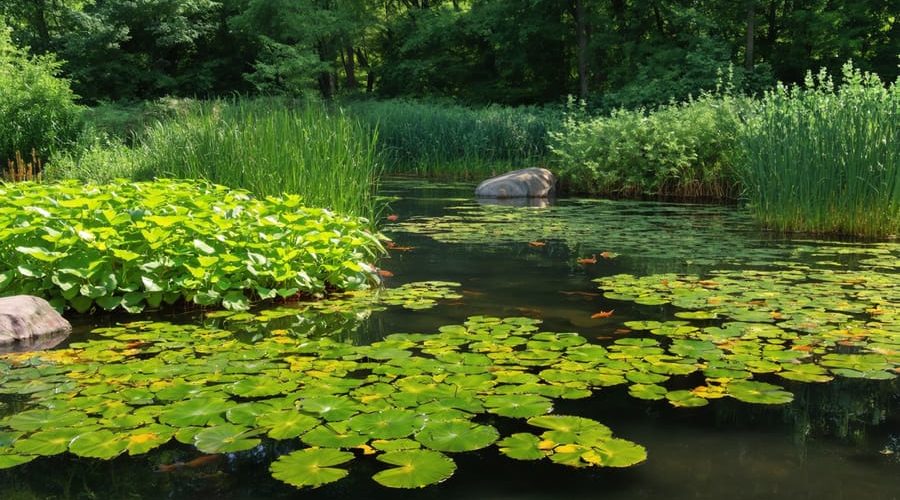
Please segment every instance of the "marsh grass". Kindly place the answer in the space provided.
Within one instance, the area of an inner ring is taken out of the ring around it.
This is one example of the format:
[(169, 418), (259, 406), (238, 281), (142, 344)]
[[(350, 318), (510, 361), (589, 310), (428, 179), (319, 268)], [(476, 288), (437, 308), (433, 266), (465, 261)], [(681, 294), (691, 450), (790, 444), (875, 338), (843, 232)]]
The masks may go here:
[(886, 86), (874, 75), (861, 72), (848, 63), (843, 70), (843, 81), (839, 88), (825, 72), (808, 76), (804, 85), (793, 87), (780, 86), (763, 97), (749, 116), (743, 139), (747, 163), (741, 174), (745, 195), (756, 217), (766, 226), (776, 230), (843, 234), (873, 237), (900, 235), (900, 89), (896, 83)]
[(542, 164), (547, 153), (547, 131), (561, 119), (561, 114), (551, 110), (532, 107), (515, 108), (496, 106), (473, 108), (452, 104), (399, 100), (347, 102), (344, 106), (348, 113), (358, 118), (372, 129), (378, 129), (379, 148), (384, 158), (387, 172), (445, 179), (475, 179), (518, 168)]
[(235, 188), (245, 189), (259, 196), (278, 195), (288, 193), (302, 195), (304, 205), (331, 209), (343, 214), (361, 216), (373, 221), (377, 210), (375, 194), (381, 167), (376, 149), (377, 133), (337, 110), (330, 110), (318, 102), (290, 102), (278, 99), (200, 101), (185, 107), (172, 116), (149, 125), (134, 139), (131, 148), (117, 138), (105, 136), (91, 139), (75, 154), (57, 158), (53, 166), (53, 178), (73, 178), (94, 182), (109, 182), (118, 177), (136, 180), (149, 180), (156, 178), (202, 179)]

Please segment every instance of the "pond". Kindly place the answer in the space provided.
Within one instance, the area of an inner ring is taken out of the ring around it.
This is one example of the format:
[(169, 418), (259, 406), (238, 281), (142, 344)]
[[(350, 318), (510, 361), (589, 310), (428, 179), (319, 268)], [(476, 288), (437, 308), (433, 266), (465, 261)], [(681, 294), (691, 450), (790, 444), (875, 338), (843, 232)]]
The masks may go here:
[[(311, 305), (293, 304), (247, 314), (183, 312), (135, 317), (98, 317), (82, 320), (72, 338), (41, 362), (20, 358), (12, 369), (0, 363), (0, 448), (18, 438), (17, 447), (0, 452), (0, 465), (18, 450), (26, 463), (0, 471), (0, 498), (358, 498), (770, 498), (897, 498), (900, 486), (900, 250), (898, 243), (789, 239), (759, 231), (738, 209), (713, 205), (562, 198), (546, 208), (482, 205), (471, 199), (472, 186), (392, 180), (381, 189), (395, 215), (385, 228), (393, 247), (383, 265), (388, 292)], [(399, 455), (423, 445), (446, 455), (417, 455), (433, 479), (450, 478), (422, 489), (398, 490), (383, 486), (430, 480), (402, 472), (384, 475), (390, 465), (373, 457)], [(307, 461), (285, 459), (305, 444), (346, 450), (310, 469)], [(269, 467), (274, 462), (341, 479), (310, 490), (284, 484), (316, 481)], [(570, 432), (538, 414), (582, 416), (584, 429)], [(81, 432), (92, 434), (65, 454), (51, 438), (70, 438)], [(347, 405), (348, 395), (394, 417), (373, 420), (371, 410)], [(285, 410), (299, 406), (308, 422)], [(449, 438), (459, 427), (466, 439)], [(439, 392), (454, 383), (453, 395)]]

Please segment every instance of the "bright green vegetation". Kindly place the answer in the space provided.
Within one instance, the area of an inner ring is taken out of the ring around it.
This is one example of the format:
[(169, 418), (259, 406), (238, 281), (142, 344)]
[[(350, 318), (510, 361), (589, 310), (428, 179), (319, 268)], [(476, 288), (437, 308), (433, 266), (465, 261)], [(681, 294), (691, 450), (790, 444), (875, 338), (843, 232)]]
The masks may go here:
[[(434, 334), (398, 333), (364, 346), (275, 327), (271, 322), (286, 313), (233, 314), (228, 329), (143, 321), (94, 331), (94, 339), (57, 351), (5, 355), (0, 360), (4, 381), (0, 392), (29, 397), (27, 407), (1, 420), (0, 465), (4, 468), (67, 452), (83, 457), (104, 459), (146, 453), (174, 439), (206, 453), (234, 453), (256, 448), (265, 440), (284, 440), (303, 445), (271, 463), (272, 476), (296, 487), (314, 487), (347, 477), (345, 464), (369, 455), (394, 467), (378, 471), (372, 479), (389, 488), (417, 488), (445, 480), (456, 470), (451, 455), (496, 446), (500, 453), (517, 460), (541, 460), (574, 467), (628, 467), (644, 460), (648, 452), (642, 446), (614, 436), (609, 428), (591, 419), (553, 414), (553, 399), (584, 399), (600, 388), (627, 384), (633, 398), (669, 401), (674, 407), (696, 407), (725, 396), (752, 404), (786, 404), (794, 394), (767, 381), (776, 375), (791, 382), (826, 382), (835, 377), (890, 379), (900, 370), (898, 311), (890, 280), (870, 271), (803, 274), (800, 265), (792, 273), (738, 272), (713, 274), (716, 281), (672, 275), (637, 278), (625, 274), (598, 281), (611, 298), (649, 304), (670, 303), (688, 311), (675, 316), (706, 321), (719, 317), (729, 320), (718, 326), (693, 326), (688, 320), (627, 322), (636, 333), (601, 347), (575, 333), (540, 332), (538, 319), (470, 317), (464, 325), (447, 325)], [(500, 435), (503, 419), (524, 419), (538, 431)], [(667, 389), (663, 383), (702, 373), (704, 383), (683, 389)], [(243, 342), (233, 333), (256, 330), (253, 325), (264, 326), (254, 342)], [(869, 320), (851, 318), (854, 313), (870, 315)]]
[(770, 0), (743, 3), (655, 0), (651, 3), (541, 0), (466, 0), (317, 2), (278, 0), (195, 0), (179, 2), (168, 0), (106, 0), (98, 3), (79, 0), (4, 0), (0, 5), (0, 17), (6, 17), (16, 41), (38, 53), (55, 53), (63, 60), (76, 92), (90, 102), (152, 99), (163, 96), (224, 96), (253, 93), (316, 93), (325, 98), (364, 93), (388, 97), (449, 97), (470, 103), (535, 104), (558, 102), (573, 93), (603, 108), (653, 106), (715, 88), (717, 71), (733, 63), (742, 88), (757, 90), (776, 81), (801, 82), (806, 71), (824, 66), (834, 71), (848, 58), (892, 81), (897, 73), (896, 9), (892, 1), (876, 0), (782, 2)]
[(560, 117), (553, 111), (531, 107), (512, 108), (499, 106), (472, 108), (456, 105), (399, 100), (347, 102), (347, 110), (352, 116), (360, 118), (378, 131), (379, 145), (389, 172), (432, 177), (464, 179), (481, 179), (507, 171), (515, 167), (531, 166), (543, 162), (547, 152), (547, 131), (557, 126)]
[[(74, 344), (64, 350), (0, 356), (1, 393), (26, 396), (30, 401), (26, 408), (0, 420), (0, 467), (8, 468), (42, 457), (68, 452), (83, 457), (103, 459), (148, 453), (174, 439), (206, 453), (232, 453), (253, 449), (266, 440), (283, 440), (304, 446), (273, 461), (272, 476), (296, 487), (316, 486), (343, 479), (348, 473), (343, 464), (359, 458), (349, 451), (360, 450), (391, 466), (375, 474), (373, 480), (390, 488), (417, 488), (445, 480), (456, 470), (451, 454), (483, 449), (497, 443), (500, 452), (512, 458), (528, 460), (543, 459), (574, 467), (628, 467), (646, 459), (645, 448), (613, 435), (611, 429), (591, 419), (551, 414), (553, 398), (588, 398), (592, 389), (625, 382), (621, 375), (630, 364), (607, 357), (606, 350), (573, 333), (540, 332), (537, 319), (472, 317), (463, 325), (447, 325), (434, 334), (398, 333), (364, 346), (277, 329), (251, 343), (234, 337), (244, 328), (233, 322), (231, 330), (145, 321), (93, 331), (94, 340)], [(543, 434), (517, 433), (503, 440), (496, 426), (503, 418), (524, 419)], [(248, 317), (244, 324), (270, 323), (271, 314)]]
[(738, 110), (738, 100), (729, 96), (720, 97), (705, 95), (698, 99), (664, 106), (651, 110), (615, 110), (609, 116), (591, 117), (572, 106), (560, 129), (550, 133), (553, 164), (564, 185), (571, 191), (596, 195), (653, 195), (723, 199), (735, 197), (739, 192), (736, 168), (740, 153), (739, 142), (742, 127)]
[(33, 148), (39, 157), (46, 155), (59, 148), (67, 145), (75, 139), (79, 129), (79, 117), (83, 108), (75, 104), (75, 96), (70, 88), (69, 81), (61, 77), (61, 65), (53, 55), (29, 56), (28, 52), (13, 45), (8, 30), (0, 19), (0, 158), (0, 171), (5, 170), (7, 161), (13, 159), (17, 151), (28, 159)]
[(330, 113), (322, 105), (280, 100), (199, 101), (173, 118), (156, 123), (143, 131), (131, 149), (114, 141), (109, 145), (95, 143), (70, 156), (56, 159), (50, 173), (53, 178), (74, 178), (106, 183), (119, 176), (146, 181), (158, 177), (201, 179), (235, 188), (245, 189), (257, 195), (300, 194), (307, 206), (328, 208), (343, 214), (373, 218), (375, 214), (374, 194), (380, 169), (375, 149), (376, 134), (338, 112)]
[(900, 85), (893, 83), (885, 86), (876, 75), (861, 72), (848, 63), (843, 69), (843, 84), (835, 85), (827, 74), (821, 71), (816, 78), (809, 76), (805, 85), (797, 87), (779, 87), (765, 95), (752, 115), (743, 139), (747, 157), (747, 165), (742, 177), (747, 199), (756, 218), (766, 226), (780, 230), (838, 233), (872, 236), (900, 235)]
[(203, 306), (219, 305), (232, 310), (247, 309), (252, 301), (364, 288), (377, 280), (372, 264), (383, 250), (377, 238), (367, 231), (367, 221), (338, 215), (323, 209), (304, 207), (301, 196), (255, 198), (246, 193), (211, 184), (165, 180), (146, 183), (123, 182), (106, 185), (83, 185), (72, 181), (55, 184), (24, 183), (0, 185), (0, 256), (0, 292), (7, 294), (29, 294), (43, 296), (59, 307), (70, 307), (81, 313), (96, 308), (134, 312), (184, 300)]

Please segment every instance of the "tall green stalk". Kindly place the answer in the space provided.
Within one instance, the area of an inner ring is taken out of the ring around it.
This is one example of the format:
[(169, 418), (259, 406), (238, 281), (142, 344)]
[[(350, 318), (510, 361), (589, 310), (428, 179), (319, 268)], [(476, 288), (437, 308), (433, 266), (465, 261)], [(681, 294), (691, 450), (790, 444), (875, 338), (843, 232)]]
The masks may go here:
[(876, 237), (900, 235), (900, 87), (896, 84), (886, 86), (874, 75), (862, 73), (849, 64), (844, 67), (843, 83), (838, 89), (824, 72), (813, 78), (810, 74), (804, 86), (790, 88), (782, 86), (766, 94), (749, 117), (743, 138), (746, 154), (746, 163), (742, 177), (746, 197), (757, 218), (765, 225), (776, 230), (831, 233)]
[(377, 131), (371, 131), (338, 112), (329, 112), (322, 105), (311, 103), (298, 106), (284, 106), (282, 102), (265, 100), (245, 101), (203, 101), (195, 110), (175, 119), (158, 123), (149, 129), (140, 145), (143, 175), (182, 178), (201, 178), (232, 187), (244, 188), (258, 195), (278, 195), (285, 192), (301, 194), (306, 205), (327, 208), (343, 213), (373, 218), (375, 210), (375, 192), (380, 166), (376, 151)]

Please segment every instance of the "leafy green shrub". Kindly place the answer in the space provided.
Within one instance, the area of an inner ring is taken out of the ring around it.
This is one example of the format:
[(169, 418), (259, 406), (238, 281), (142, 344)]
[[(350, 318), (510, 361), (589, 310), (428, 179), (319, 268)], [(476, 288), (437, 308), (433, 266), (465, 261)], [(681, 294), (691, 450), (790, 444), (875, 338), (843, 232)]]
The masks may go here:
[(617, 110), (608, 116), (592, 118), (572, 104), (560, 130), (550, 132), (552, 155), (556, 170), (566, 188), (578, 193), (636, 195), (667, 195), (697, 197), (727, 197), (735, 193), (734, 161), (739, 153), (738, 134), (740, 127), (739, 113), (740, 101), (734, 98), (705, 95), (698, 99), (661, 107), (649, 112), (642, 110)]
[(147, 183), (123, 183), (108, 185), (83, 185), (73, 181), (56, 184), (17, 183), (0, 186), (0, 293), (42, 295), (58, 307), (68, 306), (82, 313), (96, 307), (111, 310), (122, 308), (131, 312), (184, 300), (201, 305), (221, 305), (228, 309), (247, 309), (251, 300), (363, 288), (375, 279), (369, 264), (382, 249), (376, 237), (366, 231), (363, 220), (335, 215), (328, 210), (302, 207), (300, 196), (253, 198), (248, 193), (210, 184), (165, 180)]
[(60, 64), (51, 55), (30, 57), (25, 50), (14, 46), (11, 41), (9, 31), (0, 19), (0, 163), (14, 158), (17, 150), (27, 157), (33, 149), (39, 157), (47, 158), (51, 152), (75, 139), (80, 129), (80, 116), (82, 108), (75, 104), (75, 96), (71, 90), (68, 80), (60, 77)]
[(780, 86), (765, 94), (748, 121), (742, 140), (748, 156), (743, 178), (747, 198), (758, 219), (767, 226), (780, 230), (847, 233), (856, 235), (879, 236), (900, 234), (900, 85), (896, 83), (885, 86), (876, 75), (861, 72), (848, 62), (843, 68), (843, 84), (837, 87), (823, 69), (816, 77), (808, 75), (804, 85), (791, 87)]
[(471, 178), (508, 170), (516, 166), (531, 166), (536, 162), (541, 162), (547, 153), (547, 129), (557, 126), (560, 116), (552, 110), (529, 107), (514, 108), (499, 106), (472, 108), (457, 105), (430, 103), (404, 100), (350, 102), (345, 107), (348, 112), (378, 130), (380, 151), (385, 155), (388, 172), (461, 178)]

